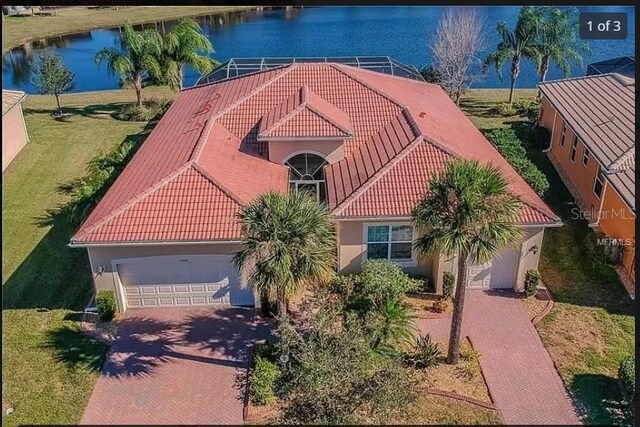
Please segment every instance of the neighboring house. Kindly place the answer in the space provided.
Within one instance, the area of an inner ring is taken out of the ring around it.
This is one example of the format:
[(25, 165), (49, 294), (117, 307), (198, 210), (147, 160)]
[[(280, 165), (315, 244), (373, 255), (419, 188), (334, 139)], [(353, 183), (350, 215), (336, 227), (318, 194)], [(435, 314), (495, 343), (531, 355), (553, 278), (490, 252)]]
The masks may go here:
[(25, 123), (21, 104), (26, 96), (25, 92), (8, 90), (2, 90), (2, 170), (3, 172), (19, 152), (22, 150), (29, 140)]
[(588, 64), (586, 76), (593, 75), (615, 73), (631, 78), (635, 79), (635, 57), (627, 56), (624, 56)]
[(622, 265), (631, 280), (635, 280), (635, 80), (616, 74), (605, 74), (546, 82), (540, 85), (542, 100), (539, 123), (551, 131), (551, 142), (547, 154), (577, 202), (591, 226), (595, 227), (611, 238), (620, 239), (610, 243), (622, 244)]
[(441, 291), (443, 271), (455, 269), (455, 260), (436, 255), (418, 259), (411, 245), (416, 233), (410, 222), (412, 209), (426, 191), (426, 182), (449, 161), (456, 158), (470, 158), (497, 165), (511, 182), (511, 189), (523, 199), (524, 207), (518, 220), (526, 230), (526, 240), (516, 248), (507, 250), (490, 264), (469, 266), (469, 286), (498, 289), (521, 289), (525, 270), (537, 267), (545, 227), (560, 226), (560, 221), (452, 101), (439, 86), (335, 63), (298, 63), (188, 89), (182, 91), (116, 181), (73, 238), (70, 246), (87, 248), (96, 289), (114, 289), (120, 308), (215, 304), (254, 305), (253, 291), (245, 289), (230, 259), (241, 238), (237, 212), (263, 192), (309, 190), (328, 205), (337, 221), (338, 271), (357, 272), (366, 259), (392, 259), (412, 274), (429, 276)]

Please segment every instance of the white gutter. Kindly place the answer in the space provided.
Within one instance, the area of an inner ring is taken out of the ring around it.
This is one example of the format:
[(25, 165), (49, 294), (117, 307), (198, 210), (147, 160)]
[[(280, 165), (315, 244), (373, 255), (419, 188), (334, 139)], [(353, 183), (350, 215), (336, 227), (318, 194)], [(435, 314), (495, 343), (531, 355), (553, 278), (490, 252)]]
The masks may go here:
[(123, 242), (88, 243), (76, 243), (72, 241), (68, 245), (68, 247), (73, 248), (105, 247), (113, 247), (146, 246), (161, 246), (206, 245), (231, 244), (238, 244), (242, 241), (234, 240), (229, 240), (225, 241), (166, 241), (156, 242), (152, 241), (148, 242), (141, 241)]

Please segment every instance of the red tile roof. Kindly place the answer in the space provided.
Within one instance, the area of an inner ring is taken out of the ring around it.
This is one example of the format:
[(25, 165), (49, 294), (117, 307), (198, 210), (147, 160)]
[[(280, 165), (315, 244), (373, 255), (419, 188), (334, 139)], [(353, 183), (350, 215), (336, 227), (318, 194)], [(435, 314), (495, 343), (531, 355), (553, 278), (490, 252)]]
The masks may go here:
[(438, 86), (336, 64), (295, 63), (285, 67), (186, 90), (180, 94), (105, 196), (72, 239), (72, 243), (233, 240), (240, 237), (235, 215), (239, 207), (267, 190), (288, 191), (288, 169), (268, 160), (268, 143), (264, 139), (294, 137), (344, 137), (344, 159), (325, 167), (328, 202), (336, 217), (407, 216), (424, 190), (429, 176), (451, 157), (472, 158), (498, 166), (510, 181), (512, 190), (526, 203), (521, 222), (547, 224), (560, 221)]

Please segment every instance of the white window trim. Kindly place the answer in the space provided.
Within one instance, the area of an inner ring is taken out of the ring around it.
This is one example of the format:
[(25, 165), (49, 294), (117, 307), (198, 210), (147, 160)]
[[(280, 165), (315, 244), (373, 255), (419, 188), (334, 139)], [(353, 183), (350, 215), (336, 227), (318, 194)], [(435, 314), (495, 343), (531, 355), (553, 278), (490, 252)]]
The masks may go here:
[[(416, 230), (410, 222), (371, 222), (367, 223), (363, 223), (363, 235), (362, 258), (363, 263), (368, 260), (367, 254), (368, 238), (368, 227), (373, 226), (385, 226), (389, 227), (396, 226), (410, 226), (412, 229), (412, 239), (411, 244), (416, 238)], [(417, 255), (412, 244), (411, 251), (411, 259), (403, 260), (396, 260), (390, 259), (391, 241), (391, 230), (389, 230), (389, 239), (386, 243), (388, 243), (388, 257), (386, 259), (402, 267), (417, 267)], [(376, 242), (379, 243), (384, 243), (386, 242)]]
[(566, 131), (567, 129), (566, 122), (563, 121), (561, 132), (561, 135), (559, 143), (560, 146), (563, 147), (565, 146)]

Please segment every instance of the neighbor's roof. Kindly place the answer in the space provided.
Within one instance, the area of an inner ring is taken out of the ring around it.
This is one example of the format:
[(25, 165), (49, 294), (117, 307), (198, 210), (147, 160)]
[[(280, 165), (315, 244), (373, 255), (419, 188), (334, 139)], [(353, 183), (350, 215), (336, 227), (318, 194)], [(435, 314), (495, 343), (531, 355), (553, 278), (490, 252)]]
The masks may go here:
[(117, 180), (72, 239), (73, 243), (234, 240), (241, 236), (235, 216), (240, 207), (267, 190), (285, 192), (288, 188), (288, 168), (268, 161), (268, 136), (303, 138), (297, 143), (303, 151), (305, 137), (344, 137), (344, 159), (325, 167), (329, 208), (339, 218), (409, 216), (414, 203), (426, 193), (426, 180), (450, 158), (470, 158), (497, 165), (510, 181), (511, 188), (526, 203), (520, 222), (538, 224), (558, 224), (559, 219), (524, 181), (438, 86), (333, 63), (295, 63), (287, 66), (182, 91)]
[(611, 73), (617, 73), (628, 77), (635, 78), (635, 56), (623, 56), (589, 64), (587, 68), (587, 75), (591, 75)]
[(540, 89), (543, 94), (593, 154), (604, 168), (609, 180), (630, 207), (635, 210), (635, 80), (618, 74), (602, 74), (547, 82), (540, 85)]
[(22, 101), (26, 97), (26, 93), (21, 91), (6, 90), (2, 89), (2, 114), (3, 116), (16, 105)]

